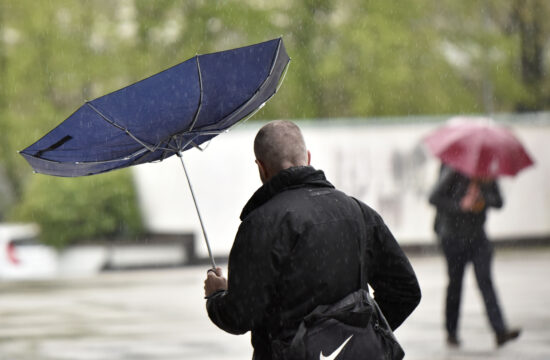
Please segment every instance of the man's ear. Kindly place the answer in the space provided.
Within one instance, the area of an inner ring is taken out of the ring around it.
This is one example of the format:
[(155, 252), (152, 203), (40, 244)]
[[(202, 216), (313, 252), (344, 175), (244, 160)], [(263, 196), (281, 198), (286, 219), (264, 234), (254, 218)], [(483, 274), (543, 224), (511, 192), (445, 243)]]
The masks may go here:
[(256, 159), (255, 162), (257, 164), (260, 178), (263, 184), (265, 182), (267, 178), (267, 173), (265, 165), (260, 160)]
[(307, 152), (307, 165), (309, 166), (311, 162), (311, 154), (309, 150)]

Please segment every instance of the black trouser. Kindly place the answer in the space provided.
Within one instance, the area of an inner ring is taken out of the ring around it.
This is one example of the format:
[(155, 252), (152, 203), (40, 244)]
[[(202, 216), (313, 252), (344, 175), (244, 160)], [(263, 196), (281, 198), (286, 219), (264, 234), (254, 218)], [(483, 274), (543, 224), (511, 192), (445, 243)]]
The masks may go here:
[(481, 233), (467, 238), (453, 237), (443, 237), (441, 240), (442, 246), (447, 262), (449, 280), (447, 290), (445, 316), (446, 314), (446, 328), (449, 335), (456, 335), (457, 331), (460, 305), (464, 272), (467, 263), (471, 261), (473, 265), (477, 283), (483, 297), (486, 310), (491, 326), (496, 333), (503, 333), (506, 329), (495, 290), (493, 285), (491, 273), (492, 253), (493, 253), (492, 246), (484, 233)]

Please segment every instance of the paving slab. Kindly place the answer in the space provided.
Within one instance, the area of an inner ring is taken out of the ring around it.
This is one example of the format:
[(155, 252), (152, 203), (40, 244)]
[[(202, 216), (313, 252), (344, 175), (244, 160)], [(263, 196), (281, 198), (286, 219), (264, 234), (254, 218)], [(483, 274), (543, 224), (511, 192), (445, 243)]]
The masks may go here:
[[(252, 354), (249, 335), (237, 336), (226, 334), (210, 323), (205, 310), (203, 295), (203, 283), (206, 267), (197, 266), (159, 270), (106, 272), (93, 277), (64, 279), (53, 281), (0, 283), (0, 360), (136, 360), (215, 359), (219, 360), (250, 359)], [(484, 310), (471, 268), (466, 273), (460, 327), (463, 344), (458, 350), (445, 347), (443, 325), (443, 304), (446, 280), (444, 260), (439, 256), (412, 256), (411, 260), (420, 280), (423, 296), (420, 306), (396, 333), (406, 352), (406, 360), (434, 360), (521, 359), (550, 360), (550, 248), (502, 250), (497, 252), (493, 268), (495, 281), (505, 315), (509, 323), (523, 328), (522, 338), (497, 349)]]

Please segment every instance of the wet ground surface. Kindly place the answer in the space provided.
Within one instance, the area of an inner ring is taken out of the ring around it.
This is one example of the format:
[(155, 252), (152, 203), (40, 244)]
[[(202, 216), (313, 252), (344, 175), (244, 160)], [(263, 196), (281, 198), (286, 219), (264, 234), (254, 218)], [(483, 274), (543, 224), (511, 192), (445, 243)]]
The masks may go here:
[[(0, 360), (107, 360), (238, 359), (251, 359), (250, 335), (236, 336), (225, 334), (209, 322), (204, 307), (202, 284), (206, 268), (201, 266), (173, 269), (103, 273), (93, 278), (40, 282), (0, 283)], [(418, 309), (396, 333), (407, 354), (406, 359), (460, 360), (485, 359), (527, 359), (550, 360), (550, 247), (537, 250), (501, 250), (496, 255), (493, 270), (502, 306), (509, 323), (523, 327), (522, 338), (497, 349), (487, 321), (481, 298), (470, 267), (467, 272), (460, 327), (462, 345), (458, 350), (445, 347), (442, 320), (445, 277), (443, 259), (437, 256), (411, 258), (421, 283), (423, 299)]]

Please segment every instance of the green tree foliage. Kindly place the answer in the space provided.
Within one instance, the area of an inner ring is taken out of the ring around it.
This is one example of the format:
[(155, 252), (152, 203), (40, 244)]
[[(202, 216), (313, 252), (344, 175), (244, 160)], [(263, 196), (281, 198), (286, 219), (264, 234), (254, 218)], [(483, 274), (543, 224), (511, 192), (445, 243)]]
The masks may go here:
[(28, 165), (16, 152), (36, 140), (72, 113), (82, 102), (124, 85), (130, 80), (136, 80), (125, 64), (124, 55), (133, 44), (126, 35), (124, 15), (118, 3), (107, 1), (71, 1), (37, 2), (26, 0), (1, 3), (4, 66), (0, 67), (4, 108), (2, 112), (0, 140), (0, 165), (5, 169), (16, 197), (20, 200), (9, 220), (35, 221), (41, 225), (42, 239), (46, 242), (59, 247), (80, 241), (88, 241), (93, 238), (111, 238), (137, 235), (140, 231), (140, 218), (129, 172), (123, 171), (91, 178), (64, 179), (33, 175)]
[(548, 110), (550, 106), (550, 80), (548, 76), (548, 50), (550, 30), (550, 23), (546, 20), (550, 14), (550, 2), (543, 0), (472, 0), (464, 1), (442, 0), (438, 6), (437, 24), (450, 63), (454, 64), (466, 86), (476, 97), (479, 108), (488, 112), (523, 111), (533, 111)]
[(17, 207), (13, 215), (15, 219), (38, 223), (42, 230), (41, 238), (45, 243), (60, 248), (76, 243), (103, 240), (111, 240), (119, 238), (130, 238), (140, 234), (143, 229), (135, 202), (135, 195), (129, 173), (124, 171), (120, 171), (106, 174), (76, 179), (70, 178), (59, 178), (40, 175), (34, 176), (24, 194), (21, 205)]
[[(221, 1), (201, 0), (48, 0), (0, 0), (0, 182), (0, 217), (17, 199), (23, 199), (22, 208), (32, 201), (27, 192), (37, 188), (39, 182), (55, 184), (50, 192), (68, 191), (75, 184), (87, 184), (88, 179), (60, 180), (36, 180), (26, 163), (16, 152), (39, 138), (69, 115), (85, 101), (112, 91), (174, 65), (197, 54), (229, 49), (282, 36), (292, 61), (281, 91), (256, 115), (255, 119), (367, 117), (390, 115), (441, 114), (549, 110), (548, 50), (550, 3), (545, 0), (419, 0), (412, 2), (364, 0), (225, 0)], [(83, 219), (75, 197), (59, 196), (65, 201), (64, 209)], [(128, 174), (120, 175), (121, 187), (131, 186)], [(30, 214), (29, 210), (17, 209), (16, 214)], [(108, 187), (105, 192), (116, 191), (117, 187)]]

